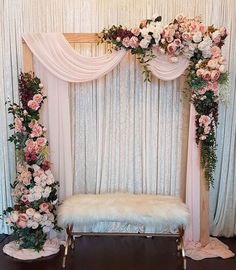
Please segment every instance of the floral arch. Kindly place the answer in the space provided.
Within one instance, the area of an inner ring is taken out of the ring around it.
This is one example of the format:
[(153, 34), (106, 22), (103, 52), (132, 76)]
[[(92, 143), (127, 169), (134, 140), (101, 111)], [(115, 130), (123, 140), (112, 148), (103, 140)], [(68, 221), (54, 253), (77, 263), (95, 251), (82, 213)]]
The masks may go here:
[[(130, 29), (121, 26), (113, 26), (108, 29), (104, 29), (92, 42), (97, 41), (109, 43), (113, 52), (100, 57), (85, 57), (74, 53), (70, 46), (61, 34), (23, 34), (24, 43), (23, 47), (26, 58), (25, 65), (25, 71), (33, 71), (32, 58), (32, 53), (38, 62), (62, 82), (58, 90), (58, 95), (64, 106), (62, 129), (68, 130), (68, 138), (64, 138), (59, 143), (67, 157), (66, 164), (67, 168), (61, 168), (56, 159), (58, 140), (54, 145), (55, 131), (52, 125), (58, 125), (53, 118), (49, 121), (52, 131), (49, 139), (51, 148), (53, 152), (52, 159), (55, 164), (55, 170), (60, 171), (62, 178), (67, 179), (68, 186), (62, 197), (71, 195), (72, 171), (69, 110), (68, 87), (68, 82), (87, 82), (101, 77), (118, 65), (128, 50), (136, 55), (143, 67), (144, 79), (150, 82), (152, 74), (162, 79), (171, 80), (177, 78), (187, 69), (186, 76), (188, 85), (191, 92), (191, 102), (195, 109), (195, 131), (196, 143), (200, 145), (201, 161), (208, 187), (213, 185), (213, 175), (216, 164), (216, 129), (218, 122), (218, 110), (219, 98), (224, 84), (226, 84), (228, 75), (226, 71), (225, 62), (221, 52), (227, 33), (224, 27), (205, 26), (201, 21), (200, 17), (190, 18), (178, 15), (171, 23), (163, 27), (160, 16), (155, 16), (151, 19), (142, 21), (138, 27)], [(56, 220), (54, 216), (55, 205), (57, 200), (56, 189), (57, 184), (51, 174), (46, 151), (48, 143), (44, 136), (42, 125), (38, 123), (39, 117), (39, 110), (44, 99), (41, 90), (42, 86), (39, 79), (27, 74), (20, 75), (19, 88), (29, 96), (21, 98), (21, 105), (11, 104), (9, 112), (15, 116), (14, 124), (10, 126), (16, 134), (10, 139), (15, 142), (22, 152), (19, 158), (18, 175), (13, 187), (16, 192), (16, 188), (20, 183), (21, 187), (18, 191), (18, 198), (13, 208), (9, 208), (7, 212), (11, 214), (8, 221), (12, 227), (18, 234), (19, 240), (23, 241), (23, 246), (32, 247), (40, 251), (46, 238), (46, 232), (51, 228), (56, 227)], [(39, 172), (45, 176), (46, 185), (41, 186), (41, 193), (29, 202), (28, 196), (29, 190), (34, 188), (39, 180), (34, 174)], [(38, 219), (42, 219), (45, 214), (51, 217), (50, 226), (40, 224), (40, 222), (36, 222), (33, 227), (28, 224), (34, 212), (38, 212)], [(35, 235), (40, 233), (42, 241), (36, 246), (34, 240), (24, 238), (29, 230)], [(53, 114), (58, 113), (60, 108), (52, 102), (48, 102), (49, 108)], [(21, 177), (22, 171), (26, 177), (30, 175), (24, 182)], [(30, 153), (37, 148), (38, 153)], [(78, 36), (78, 40), (82, 37)]]

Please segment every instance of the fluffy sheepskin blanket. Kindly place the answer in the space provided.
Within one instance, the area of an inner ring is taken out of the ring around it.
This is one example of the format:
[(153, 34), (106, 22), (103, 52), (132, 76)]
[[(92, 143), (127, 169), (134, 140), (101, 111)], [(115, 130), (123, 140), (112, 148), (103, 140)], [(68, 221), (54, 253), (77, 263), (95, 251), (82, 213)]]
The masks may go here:
[(59, 206), (58, 213), (58, 221), (59, 225), (64, 227), (68, 224), (80, 225), (89, 224), (93, 224), (97, 222), (126, 222), (130, 224), (141, 224), (149, 226), (151, 225), (158, 226), (163, 226), (163, 225), (177, 228), (180, 225), (187, 225), (189, 214), (186, 206), (179, 198), (171, 196), (150, 195), (122, 193), (108, 193), (106, 194), (81, 194), (72, 196), (67, 199)]

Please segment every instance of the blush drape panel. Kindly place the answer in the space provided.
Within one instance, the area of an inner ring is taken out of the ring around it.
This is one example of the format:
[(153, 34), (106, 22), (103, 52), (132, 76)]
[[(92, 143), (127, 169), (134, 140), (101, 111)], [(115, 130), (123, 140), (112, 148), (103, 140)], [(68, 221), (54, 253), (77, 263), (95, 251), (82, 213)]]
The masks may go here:
[[(77, 53), (69, 44), (62, 34), (58, 33), (25, 33), (22, 37), (29, 47), (35, 56), (41, 63), (49, 71), (58, 78), (64, 81), (77, 83), (80, 82), (86, 82), (98, 79), (114, 69), (121, 61), (126, 53), (123, 49), (97, 57), (88, 57)], [(166, 55), (158, 54), (156, 51), (156, 57), (149, 64), (153, 75), (162, 80), (172, 80), (177, 78), (184, 72), (188, 65), (188, 60), (180, 56), (178, 63), (171, 63), (168, 59)]]

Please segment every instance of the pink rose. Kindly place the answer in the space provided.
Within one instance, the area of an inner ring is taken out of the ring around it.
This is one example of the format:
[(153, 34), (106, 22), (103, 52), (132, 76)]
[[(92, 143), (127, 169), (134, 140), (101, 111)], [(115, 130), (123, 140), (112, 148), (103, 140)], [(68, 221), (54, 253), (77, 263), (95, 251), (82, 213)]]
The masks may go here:
[(28, 221), (28, 217), (27, 214), (23, 213), (22, 213), (20, 214), (19, 215), (19, 220), (21, 220), (27, 222)]
[(200, 77), (204, 74), (205, 70), (201, 68), (197, 70), (196, 73), (197, 76)]
[(209, 126), (206, 126), (204, 129), (204, 134), (209, 134), (209, 133), (211, 129)]
[(214, 69), (218, 67), (218, 60), (216, 59), (212, 59), (208, 61), (207, 66), (212, 69)]
[(18, 117), (16, 117), (14, 123), (15, 121), (15, 131), (18, 132), (22, 132), (23, 131), (23, 127), (21, 119)]
[(33, 101), (35, 101), (39, 104), (42, 102), (43, 98), (44, 97), (40, 94), (35, 94), (33, 97)]
[(27, 222), (22, 220), (19, 220), (17, 223), (18, 227), (22, 228), (22, 229), (26, 228)]
[(132, 39), (129, 40), (129, 46), (133, 48), (137, 48), (139, 45), (139, 41), (137, 37), (134, 36), (130, 38)]
[(40, 106), (39, 107), (39, 103), (33, 100), (30, 100), (27, 105), (28, 105), (29, 109), (30, 107), (31, 109), (36, 111), (37, 110), (38, 110)]
[(203, 72), (205, 73), (202, 74), (202, 78), (207, 81), (209, 81), (211, 79), (211, 75), (210, 71), (207, 70)]
[(25, 203), (29, 202), (28, 201), (28, 196), (24, 195), (21, 197), (21, 201)]
[(165, 29), (163, 32), (163, 37), (166, 38), (170, 36), (170, 33), (168, 29)]
[(36, 140), (39, 147), (42, 147), (46, 145), (47, 141), (48, 140), (44, 137), (38, 137), (40, 138), (36, 138), (38, 139)]
[(211, 73), (211, 81), (217, 81), (219, 79), (220, 75), (220, 74), (219, 70), (213, 70)]
[(32, 128), (36, 125), (38, 125), (38, 124), (37, 120), (33, 119), (28, 125), (29, 128), (34, 129)]
[(138, 36), (140, 33), (140, 28), (132, 28), (131, 31), (135, 36)]
[(201, 23), (199, 26), (199, 31), (202, 32), (203, 35), (206, 31), (206, 26), (205, 25)]
[(174, 43), (169, 43), (171, 44), (168, 44), (167, 48), (167, 52), (170, 54), (172, 54), (176, 51), (177, 47)]
[(204, 125), (202, 126), (208, 126), (211, 122), (211, 118), (210, 117), (206, 115), (202, 115), (199, 119), (200, 126)]
[(46, 212), (47, 211), (49, 207), (48, 203), (44, 203), (46, 202), (40, 204), (40, 209), (42, 212)]
[(42, 135), (43, 131), (42, 127), (39, 125), (34, 125), (31, 133), (31, 137), (33, 138), (34, 137), (38, 137)]
[(219, 31), (221, 36), (221, 37), (225, 37), (227, 34), (226, 28), (224, 27), (220, 27)]
[(129, 47), (129, 39), (130, 41), (129, 37), (125, 37), (122, 41), (122, 45), (127, 48)]
[(211, 48), (212, 58), (219, 58), (221, 55), (221, 51), (219, 47), (215, 46), (214, 46)]
[(169, 43), (173, 42), (174, 38), (173, 36), (168, 36), (167, 38), (166, 36), (166, 41)]
[(207, 89), (210, 90), (215, 91), (213, 92), (218, 92), (219, 85), (220, 84), (216, 81), (212, 82), (208, 82)]
[(184, 32), (182, 35), (183, 40), (188, 41), (192, 39), (192, 37), (190, 33), (188, 32)]
[(205, 87), (198, 89), (198, 93), (201, 95), (204, 95), (206, 93), (207, 89), (208, 88)]
[(180, 46), (181, 44), (181, 40), (177, 38), (177, 39), (174, 40), (174, 44), (177, 46)]
[(26, 146), (25, 151), (30, 153), (33, 152), (38, 153), (39, 149), (37, 142), (32, 140), (33, 139), (28, 139), (26, 142)]

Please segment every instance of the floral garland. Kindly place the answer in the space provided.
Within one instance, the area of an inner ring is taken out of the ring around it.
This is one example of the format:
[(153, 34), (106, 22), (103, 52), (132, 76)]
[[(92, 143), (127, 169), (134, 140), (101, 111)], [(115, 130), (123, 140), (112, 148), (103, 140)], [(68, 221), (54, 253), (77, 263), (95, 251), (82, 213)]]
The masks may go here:
[(12, 186), (13, 190), (13, 196), (14, 206), (6, 209), (4, 213), (7, 217), (7, 222), (13, 231), (13, 236), (19, 243), (20, 248), (32, 248), (38, 251), (42, 249), (47, 237), (47, 233), (52, 229), (60, 229), (57, 225), (55, 212), (57, 203), (57, 188), (58, 184), (55, 180), (50, 169), (50, 164), (47, 159), (48, 153), (48, 142), (44, 135), (46, 130), (39, 122), (39, 111), (46, 97), (42, 95), (42, 90), (43, 86), (39, 78), (35, 77), (31, 74), (27, 73), (21, 73), (19, 77), (19, 90), (21, 105), (14, 103), (9, 105), (8, 112), (14, 116), (14, 123), (9, 125), (10, 129), (15, 130), (14, 134), (10, 136), (9, 141), (14, 142), (16, 150), (17, 166), (17, 176)]
[(142, 20), (139, 27), (128, 29), (125, 27), (113, 25), (110, 29), (103, 29), (100, 35), (100, 41), (105, 42), (112, 45), (113, 49), (117, 50), (123, 48), (137, 56), (144, 69), (145, 80), (150, 80), (151, 73), (148, 68), (148, 62), (154, 58), (153, 47), (162, 54), (166, 54), (169, 58), (170, 62), (177, 63), (179, 56), (184, 56), (190, 60), (189, 68), (187, 74), (187, 82), (191, 91), (191, 101), (195, 108), (196, 112), (196, 143), (200, 145), (201, 157), (201, 164), (204, 169), (208, 186), (213, 185), (214, 179), (214, 170), (216, 165), (217, 159), (215, 152), (216, 150), (216, 128), (218, 124), (218, 108), (220, 91), (222, 84), (227, 84), (228, 76), (225, 64), (225, 60), (222, 55), (221, 49), (227, 36), (227, 32), (225, 27), (217, 28), (214, 26), (207, 26), (203, 24), (200, 17), (189, 18), (179, 14), (171, 23), (164, 27), (161, 25), (161, 16), (154, 15), (152, 19)]

